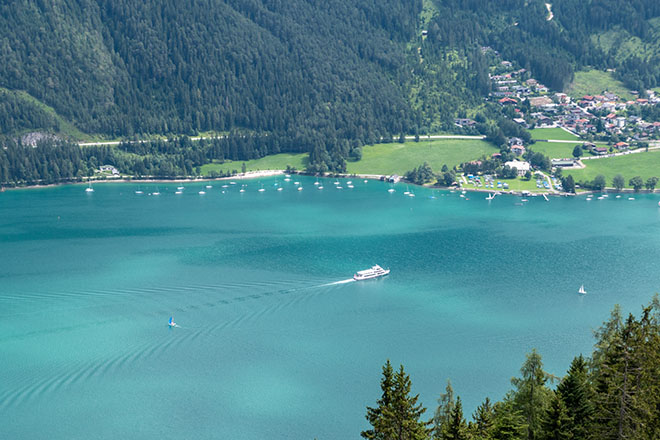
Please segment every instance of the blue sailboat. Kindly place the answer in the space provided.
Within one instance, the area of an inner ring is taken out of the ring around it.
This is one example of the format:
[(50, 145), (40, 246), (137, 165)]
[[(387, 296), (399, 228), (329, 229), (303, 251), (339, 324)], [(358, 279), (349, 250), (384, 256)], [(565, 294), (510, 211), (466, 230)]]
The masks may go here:
[(175, 327), (178, 325), (173, 321), (173, 317), (171, 316), (170, 316), (168, 324), (169, 327)]

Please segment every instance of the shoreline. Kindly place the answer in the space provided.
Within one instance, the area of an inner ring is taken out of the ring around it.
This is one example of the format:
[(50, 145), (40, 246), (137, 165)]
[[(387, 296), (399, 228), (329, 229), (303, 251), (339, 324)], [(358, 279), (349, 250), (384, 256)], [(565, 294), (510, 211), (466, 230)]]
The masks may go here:
[[(195, 177), (168, 179), (137, 179), (124, 176), (113, 179), (95, 179), (84, 181), (56, 183), (41, 185), (31, 185), (11, 187), (2, 187), (1, 192), (15, 190), (26, 190), (71, 185), (84, 185), (90, 182), (95, 183), (135, 183), (139, 184), (160, 183), (164, 184), (171, 183), (186, 183), (253, 179), (263, 177), (268, 177), (285, 174), (287, 170), (261, 170), (257, 171), (249, 171), (232, 176), (218, 177)], [(644, 189), (637, 191), (633, 189), (625, 188), (619, 191), (614, 188), (606, 188), (602, 191), (587, 190), (575, 193), (557, 192), (545, 192), (527, 191), (528, 195), (537, 196), (570, 197), (598, 194), (636, 194), (654, 193), (657, 191)], [(446, 187), (434, 186), (429, 184), (419, 185), (406, 181), (407, 184), (425, 188), (452, 191), (462, 191), (480, 193), (498, 193), (505, 195), (524, 196), (523, 191), (512, 190), (508, 191), (489, 189), (464, 187), (460, 186)], [(324, 173), (321, 177), (330, 178), (357, 178), (387, 182), (387, 175), (379, 174)], [(314, 176), (300, 171), (292, 171), (291, 174)], [(406, 182), (402, 178), (399, 182)]]
[(161, 178), (157, 179), (137, 179), (124, 176), (116, 178), (92, 179), (88, 180), (46, 184), (42, 185), (31, 185), (7, 187), (2, 187), (2, 191), (46, 188), (70, 185), (85, 185), (91, 182), (92, 184), (97, 183), (163, 183), (186, 183), (232, 180), (240, 180), (284, 174), (286, 170), (266, 170), (262, 171), (250, 171), (232, 176), (220, 177), (215, 178), (207, 177), (195, 178), (197, 177), (165, 179)]

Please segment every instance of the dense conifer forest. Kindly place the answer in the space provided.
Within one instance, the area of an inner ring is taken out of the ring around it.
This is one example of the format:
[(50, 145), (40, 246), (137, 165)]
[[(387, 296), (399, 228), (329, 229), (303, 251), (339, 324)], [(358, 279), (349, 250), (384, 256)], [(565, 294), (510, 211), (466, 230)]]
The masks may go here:
[[(121, 139), (191, 135), (209, 131), (234, 138), (220, 153), (209, 154), (214, 159), (231, 158), (243, 160), (279, 152), (310, 152), (310, 171), (343, 171), (346, 160), (362, 146), (403, 134), (421, 134), (456, 130), (453, 118), (469, 116), (491, 121), (480, 131), (494, 140), (493, 125), (500, 123), (499, 112), (482, 103), (491, 88), (488, 74), (492, 61), (482, 48), (490, 47), (553, 89), (560, 90), (570, 83), (577, 68), (613, 68), (616, 76), (635, 90), (660, 85), (660, 49), (628, 54), (598, 42), (599, 35), (607, 30), (638, 39), (654, 48), (660, 5), (656, 0), (559, 0), (552, 2), (554, 17), (550, 20), (543, 0), (417, 0), (347, 1), (339, 0), (186, 0), (182, 1), (88, 0), (23, 1), (0, 4), (0, 143), (13, 151), (0, 157), (25, 154), (26, 165), (35, 153), (12, 146), (26, 133), (38, 131), (73, 141), (77, 138), (66, 130), (69, 125), (78, 133)], [(171, 157), (166, 161), (172, 165), (145, 167), (182, 173), (203, 161)], [(4, 177), (23, 174), (3, 158)], [(77, 153), (83, 156), (102, 154), (103, 149), (91, 149)], [(62, 173), (62, 163), (58, 173), (50, 167), (47, 180)], [(4, 178), (2, 184), (26, 182)], [(37, 161), (52, 166), (43, 155)], [(128, 161), (137, 159), (114, 152)], [(104, 163), (106, 158), (98, 156), (95, 163)]]
[(576, 356), (563, 377), (559, 378), (544, 371), (541, 355), (534, 350), (528, 354), (517, 377), (511, 379), (512, 388), (501, 401), (494, 402), (487, 397), (477, 408), (470, 419), (464, 412), (460, 397), (449, 382), (437, 400), (438, 405), (434, 412), (428, 414), (416, 395), (412, 395), (412, 381), (401, 366), (396, 372), (388, 360), (383, 368), (381, 382), (382, 393), (374, 407), (367, 407), (366, 418), (371, 427), (361, 433), (363, 438), (386, 440), (583, 440), (591, 439), (606, 440), (656, 440), (660, 437), (660, 300), (656, 295), (649, 305), (643, 308), (639, 316), (624, 316), (617, 305), (609, 318), (595, 334), (596, 341), (592, 357)]

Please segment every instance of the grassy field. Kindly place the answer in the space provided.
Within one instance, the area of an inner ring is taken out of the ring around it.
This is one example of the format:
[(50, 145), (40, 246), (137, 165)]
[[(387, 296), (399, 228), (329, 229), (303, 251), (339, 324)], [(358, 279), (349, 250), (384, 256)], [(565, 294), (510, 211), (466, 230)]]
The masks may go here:
[[(529, 146), (533, 151), (542, 153), (551, 158), (573, 158), (572, 153), (575, 146), (582, 144), (582, 141), (578, 140), (574, 143), (561, 143), (539, 142)], [(599, 142), (595, 142), (596, 145), (608, 147), (607, 143)], [(587, 152), (583, 152), (583, 157), (588, 157), (592, 155)]]
[(222, 164), (218, 163), (207, 164), (202, 166), (202, 174), (207, 176), (211, 170), (219, 173), (235, 170), (241, 173), (242, 164), (245, 163), (247, 171), (272, 170), (286, 169), (287, 166), (293, 167), (299, 170), (304, 170), (307, 164), (308, 153), (281, 153), (254, 160), (244, 161), (238, 161), (234, 162), (228, 161)]
[(609, 158), (584, 161), (586, 168), (579, 170), (564, 170), (565, 175), (571, 174), (576, 181), (583, 180), (592, 180), (599, 174), (604, 175), (609, 186), (611, 186), (613, 177), (617, 174), (621, 174), (625, 179), (626, 184), (628, 184), (629, 179), (635, 176), (641, 176), (645, 182), (647, 178), (654, 176), (660, 177), (660, 151), (656, 150), (652, 150), (648, 152), (633, 154)]
[[(439, 140), (399, 143), (389, 143), (363, 147), (363, 157), (360, 162), (347, 162), (347, 172), (358, 174), (402, 174), (421, 165), (426, 161), (430, 164), (434, 171), (439, 172), (445, 163), (450, 168), (463, 162), (480, 158), (483, 155), (490, 155), (498, 151), (488, 143), (480, 140), (467, 140), (444, 139)], [(202, 174), (207, 175), (212, 171), (220, 173), (235, 170), (240, 171), (244, 162), (248, 171), (275, 169), (284, 169), (288, 166), (294, 167), (299, 170), (304, 170), (307, 164), (308, 154), (304, 153), (298, 154), (283, 153), (254, 160), (207, 164), (202, 167)]]
[(576, 141), (576, 144), (570, 143), (560, 143), (538, 142), (534, 144), (527, 147), (535, 152), (539, 152), (551, 158), (573, 158), (572, 153), (575, 146), (580, 144), (582, 142)]
[(361, 161), (347, 163), (347, 169), (348, 173), (365, 174), (397, 174), (402, 175), (427, 161), (435, 172), (439, 172), (444, 164), (451, 168), (463, 162), (480, 158), (483, 154), (488, 156), (499, 151), (486, 141), (476, 140), (440, 139), (440, 140), (399, 143), (389, 143), (363, 147), (363, 157)]
[(559, 127), (552, 128), (538, 128), (530, 130), (531, 135), (533, 140), (537, 140), (541, 139), (546, 140), (550, 139), (553, 140), (577, 140), (580, 138), (574, 135)]
[(599, 70), (577, 71), (573, 82), (565, 91), (570, 96), (575, 99), (579, 98), (585, 95), (596, 95), (601, 94), (606, 91), (613, 93), (624, 99), (628, 100), (633, 99), (633, 95), (630, 94), (630, 90), (620, 81), (614, 78), (612, 72), (604, 72)]

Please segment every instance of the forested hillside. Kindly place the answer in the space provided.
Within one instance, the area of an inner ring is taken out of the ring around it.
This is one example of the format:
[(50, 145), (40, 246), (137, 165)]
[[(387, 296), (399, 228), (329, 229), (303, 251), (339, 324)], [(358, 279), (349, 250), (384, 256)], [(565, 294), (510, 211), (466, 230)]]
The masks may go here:
[(24, 91), (55, 108), (58, 113), (76, 122), (83, 131), (120, 136), (149, 133), (189, 134), (207, 130), (226, 131), (237, 128), (287, 133), (310, 130), (325, 134), (329, 131), (346, 138), (363, 138), (409, 130), (414, 119), (401, 86), (407, 74), (403, 45), (414, 36), (421, 1), (390, 0), (375, 2), (315, 1), (222, 0), (151, 1), (57, 0), (50, 2), (25, 2), (0, 5), (0, 86)]
[(575, 70), (587, 67), (616, 69), (618, 77), (633, 89), (639, 90), (660, 85), (660, 48), (650, 53), (620, 53), (616, 46), (607, 48), (597, 43), (599, 34), (614, 30), (636, 37), (642, 42), (657, 43), (654, 36), (652, 18), (660, 16), (660, 3), (655, 0), (636, 0), (632, 1), (612, 0), (558, 0), (550, 2), (553, 13), (551, 20), (544, 1), (512, 0), (433, 0), (437, 12), (429, 23), (429, 42), (445, 47), (472, 48), (476, 45), (487, 45), (501, 52), (504, 58), (516, 62), (554, 90), (563, 90), (571, 81)]
[(283, 151), (310, 152), (310, 171), (343, 171), (347, 157), (359, 157), (359, 146), (399, 135), (455, 130), (454, 117), (500, 120), (499, 110), (482, 104), (491, 87), (488, 74), (494, 61), (481, 49), (487, 45), (553, 89), (560, 90), (569, 84), (576, 70), (586, 68), (612, 68), (628, 87), (639, 90), (660, 85), (660, 3), (655, 0), (553, 0), (551, 20), (543, 0), (353, 0), (143, 0), (23, 0), (0, 4), (0, 143), (31, 131), (51, 132), (74, 141), (82, 133), (108, 138), (191, 135), (206, 132), (268, 140), (253, 148), (227, 147), (227, 151), (248, 151), (241, 159)]

